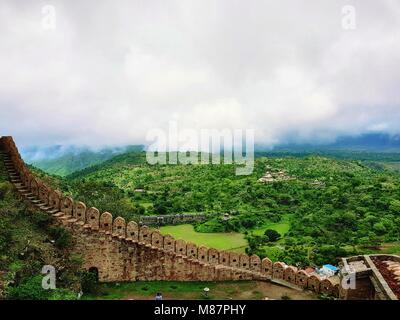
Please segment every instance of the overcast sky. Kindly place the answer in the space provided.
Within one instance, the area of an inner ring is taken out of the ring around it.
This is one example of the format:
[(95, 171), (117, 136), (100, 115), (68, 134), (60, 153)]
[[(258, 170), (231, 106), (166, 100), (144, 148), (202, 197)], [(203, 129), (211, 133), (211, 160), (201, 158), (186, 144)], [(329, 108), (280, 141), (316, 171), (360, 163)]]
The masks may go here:
[[(339, 135), (378, 131), (400, 133), (400, 2), (396, 0), (325, 1), (201, 0), (57, 1), (1, 0), (0, 8), (0, 135), (13, 135), (19, 145), (78, 144), (101, 145), (143, 143), (148, 130), (167, 127), (169, 121), (176, 120), (181, 128), (214, 129), (231, 128), (254, 129), (257, 142), (271, 145), (294, 137), (300, 141), (330, 140)], [(355, 30), (343, 28), (344, 5), (354, 5), (356, 16)], [(51, 22), (47, 5), (55, 6), (55, 29)]]

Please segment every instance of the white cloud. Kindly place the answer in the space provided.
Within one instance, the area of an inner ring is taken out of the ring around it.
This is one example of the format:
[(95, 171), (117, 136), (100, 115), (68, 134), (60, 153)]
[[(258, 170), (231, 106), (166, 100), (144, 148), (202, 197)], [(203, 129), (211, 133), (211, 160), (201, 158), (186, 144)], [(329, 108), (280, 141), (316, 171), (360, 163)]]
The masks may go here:
[(400, 4), (396, 1), (355, 0), (357, 30), (342, 30), (342, 7), (348, 1), (337, 0), (326, 2), (316, 1), (254, 1), (247, 3), (238, 0), (204, 1), (119, 1), (115, 3), (104, 1), (88, 1), (84, 4), (63, 0), (53, 2), (58, 16), (56, 30), (42, 29), (42, 6), (49, 3), (5, 0), (0, 3), (0, 120), (1, 134), (15, 136), (19, 144), (122, 144), (144, 142), (147, 130), (166, 127), (174, 115), (179, 115), (180, 126), (191, 128), (232, 128), (255, 129), (257, 143), (275, 143), (294, 136), (300, 140), (329, 139), (339, 135), (381, 130), (392, 133), (397, 132), (400, 119), (400, 97), (397, 90), (400, 79)]

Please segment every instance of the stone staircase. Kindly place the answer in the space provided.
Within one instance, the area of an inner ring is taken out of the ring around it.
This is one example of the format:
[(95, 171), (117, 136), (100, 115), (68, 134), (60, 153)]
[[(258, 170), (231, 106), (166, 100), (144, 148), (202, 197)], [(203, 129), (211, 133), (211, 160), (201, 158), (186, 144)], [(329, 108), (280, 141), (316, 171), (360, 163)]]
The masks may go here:
[(29, 190), (23, 183), (21, 178), (19, 174), (16, 170), (10, 156), (6, 151), (0, 150), (0, 154), (2, 157), (4, 162), (4, 166), (8, 174), (10, 182), (12, 183), (20, 195), (27, 201), (32, 205), (41, 210), (51, 215), (54, 215), (60, 211), (48, 205), (42, 201)]

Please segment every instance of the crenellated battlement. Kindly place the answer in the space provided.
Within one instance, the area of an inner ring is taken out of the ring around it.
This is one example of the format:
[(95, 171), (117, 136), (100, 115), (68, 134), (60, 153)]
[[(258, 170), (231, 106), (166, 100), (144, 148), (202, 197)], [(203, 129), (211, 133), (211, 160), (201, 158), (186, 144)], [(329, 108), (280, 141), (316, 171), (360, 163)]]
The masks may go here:
[(333, 279), (329, 278), (322, 279), (317, 275), (308, 273), (293, 266), (289, 266), (282, 262), (273, 262), (267, 258), (261, 259), (255, 255), (250, 256), (201, 246), (179, 239), (174, 239), (170, 234), (163, 235), (158, 231), (152, 229), (145, 225), (140, 226), (134, 221), (126, 221), (121, 217), (113, 217), (112, 213), (106, 212), (102, 213), (96, 208), (92, 207), (88, 208), (84, 203), (63, 195), (60, 191), (52, 189), (31, 172), (22, 159), (12, 137), (0, 137), (0, 147), (5, 153), (5, 164), (10, 176), (10, 180), (18, 191), (30, 204), (54, 217), (57, 224), (62, 226), (71, 231), (74, 241), (72, 250), (82, 255), (84, 260), (84, 267), (88, 269), (94, 268), (98, 270), (99, 280), (105, 282), (117, 281), (154, 280), (203, 281), (248, 280), (266, 280), (289, 286), (337, 296), (339, 292), (339, 283)]

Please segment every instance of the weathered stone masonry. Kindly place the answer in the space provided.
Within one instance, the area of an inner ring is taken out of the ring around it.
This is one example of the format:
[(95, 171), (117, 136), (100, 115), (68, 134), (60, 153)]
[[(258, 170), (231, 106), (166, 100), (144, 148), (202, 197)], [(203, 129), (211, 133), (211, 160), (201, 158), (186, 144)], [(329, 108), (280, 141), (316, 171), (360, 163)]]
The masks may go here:
[(11, 181), (20, 194), (33, 205), (53, 216), (57, 224), (62, 226), (71, 231), (74, 242), (72, 251), (82, 255), (85, 269), (97, 268), (99, 276), (101, 282), (147, 280), (208, 281), (239, 280), (268, 280), (337, 296), (339, 291), (339, 285), (329, 279), (320, 279), (317, 275), (310, 276), (306, 272), (279, 262), (273, 263), (268, 257), (262, 260), (256, 255), (251, 256), (223, 251), (187, 243), (183, 240), (175, 240), (171, 235), (162, 235), (157, 231), (145, 226), (140, 226), (134, 221), (127, 222), (121, 217), (113, 218), (112, 214), (107, 212), (101, 214), (97, 208), (87, 208), (85, 204), (62, 195), (58, 190), (54, 190), (32, 174), (23, 161), (14, 142), (12, 137), (0, 137), (0, 147), (3, 151), (6, 167), (9, 173)]

